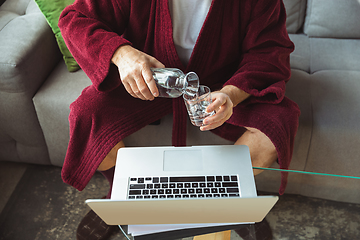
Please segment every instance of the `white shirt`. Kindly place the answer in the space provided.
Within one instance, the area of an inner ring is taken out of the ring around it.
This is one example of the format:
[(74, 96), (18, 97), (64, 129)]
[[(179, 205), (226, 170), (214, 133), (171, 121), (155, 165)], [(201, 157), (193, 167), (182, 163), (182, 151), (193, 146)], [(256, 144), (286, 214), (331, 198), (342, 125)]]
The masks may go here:
[(172, 20), (173, 30), (173, 37), (176, 49), (180, 59), (185, 67), (187, 65), (200, 32), (209, 10), (211, 5), (212, 0), (169, 0), (169, 8)]

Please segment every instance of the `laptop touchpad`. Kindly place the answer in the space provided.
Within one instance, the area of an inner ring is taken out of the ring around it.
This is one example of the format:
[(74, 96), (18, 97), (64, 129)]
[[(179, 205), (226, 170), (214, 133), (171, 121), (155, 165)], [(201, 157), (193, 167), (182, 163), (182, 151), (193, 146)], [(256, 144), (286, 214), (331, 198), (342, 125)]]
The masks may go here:
[(202, 154), (201, 150), (166, 150), (168, 151), (164, 151), (164, 158), (163, 165), (164, 171), (198, 171), (203, 169), (202, 160)]

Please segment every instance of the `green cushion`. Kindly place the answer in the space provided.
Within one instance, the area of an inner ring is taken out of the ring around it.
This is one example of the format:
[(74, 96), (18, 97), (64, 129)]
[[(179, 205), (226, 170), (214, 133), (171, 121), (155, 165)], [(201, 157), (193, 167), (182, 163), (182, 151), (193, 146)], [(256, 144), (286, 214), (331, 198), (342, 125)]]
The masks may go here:
[(74, 72), (81, 68), (79, 66), (68, 49), (61, 34), (60, 30), (58, 26), (58, 21), (61, 13), (65, 7), (73, 3), (75, 0), (35, 0), (41, 11), (44, 15), (47, 21), (55, 35), (57, 43), (63, 56), (65, 63), (69, 72)]

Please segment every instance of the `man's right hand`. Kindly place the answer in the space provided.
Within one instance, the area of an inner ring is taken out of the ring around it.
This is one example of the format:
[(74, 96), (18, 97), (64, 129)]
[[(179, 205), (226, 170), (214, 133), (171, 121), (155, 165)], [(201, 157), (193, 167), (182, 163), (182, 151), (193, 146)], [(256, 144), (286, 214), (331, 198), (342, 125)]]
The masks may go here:
[(139, 98), (143, 100), (152, 100), (159, 95), (159, 93), (153, 78), (152, 72), (149, 68), (164, 68), (165, 66), (155, 58), (144, 53), (134, 48), (129, 45), (123, 45), (118, 48), (115, 52), (112, 58), (112, 62), (118, 67), (119, 72), (121, 81), (128, 93), (134, 97)]

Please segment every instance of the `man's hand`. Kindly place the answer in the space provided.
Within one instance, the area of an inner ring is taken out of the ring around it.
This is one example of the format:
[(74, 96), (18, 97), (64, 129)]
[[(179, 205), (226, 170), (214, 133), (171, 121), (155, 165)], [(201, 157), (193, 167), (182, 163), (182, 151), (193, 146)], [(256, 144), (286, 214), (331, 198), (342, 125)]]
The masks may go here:
[(146, 54), (128, 45), (123, 45), (117, 49), (112, 58), (112, 62), (118, 67), (119, 72), (122, 83), (129, 94), (136, 98), (139, 98), (143, 100), (152, 100), (159, 95), (159, 93), (152, 75), (150, 68), (164, 68), (163, 64), (153, 57)]
[(215, 111), (215, 114), (204, 119), (203, 124), (206, 126), (201, 126), (199, 130), (204, 131), (214, 129), (220, 126), (231, 117), (233, 112), (233, 108), (238, 104), (250, 96), (251, 95), (236, 87), (231, 85), (227, 85), (219, 91), (214, 91), (216, 92), (211, 93), (212, 99), (212, 103), (206, 108), (207, 112)]

